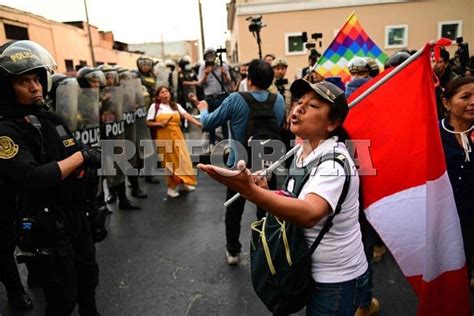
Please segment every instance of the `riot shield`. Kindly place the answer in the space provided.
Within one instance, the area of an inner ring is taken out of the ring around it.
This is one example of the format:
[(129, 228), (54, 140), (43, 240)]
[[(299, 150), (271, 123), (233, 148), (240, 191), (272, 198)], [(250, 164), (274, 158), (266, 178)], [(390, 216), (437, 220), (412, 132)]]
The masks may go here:
[(168, 87), (169, 85), (169, 77), (170, 71), (168, 67), (166, 67), (166, 65), (162, 63), (157, 63), (159, 64), (155, 65), (154, 70), (156, 77), (156, 82), (155, 89), (161, 86), (165, 86)]
[[(102, 108), (101, 121), (104, 125), (107, 124), (111, 124), (123, 122), (123, 106), (124, 92), (122, 86), (107, 86), (104, 90), (104, 94), (102, 102)], [(113, 134), (105, 133), (106, 139), (110, 136), (116, 136), (123, 133), (117, 129)]]
[(75, 132), (75, 136), (76, 140), (79, 140), (84, 144), (92, 146), (97, 145), (100, 138), (100, 121), (99, 108), (100, 110), (99, 92), (99, 88), (81, 88), (78, 97), (78, 111), (77, 128)]
[[(125, 126), (124, 138), (136, 144), (135, 112), (136, 110), (136, 92), (135, 94), (136, 85), (134, 80), (130, 78), (121, 80), (121, 85), (123, 89), (124, 93), (123, 104), (123, 115)], [(133, 158), (129, 160), (130, 164), (135, 167), (137, 162), (135, 153)]]
[(76, 131), (78, 123), (78, 96), (80, 88), (78, 83), (75, 78), (66, 78), (59, 84), (56, 90), (55, 100), (56, 106), (56, 114), (62, 118), (71, 131)]
[[(124, 148), (124, 132), (125, 130), (123, 116), (123, 107), (124, 91), (122, 86), (108, 86), (104, 88), (102, 104), (101, 123), (101, 141), (113, 142), (113, 146), (107, 146), (107, 148)], [(124, 180), (124, 170), (121, 170), (115, 162), (114, 164), (114, 151), (107, 150), (103, 150), (103, 157), (105, 165), (105, 170), (111, 170), (113, 167), (116, 171), (116, 175), (110, 175), (106, 174), (107, 183), (110, 188), (120, 185)]]
[[(149, 102), (145, 103), (145, 100), (149, 98), (148, 92), (144, 86), (142, 86), (141, 81), (137, 78), (136, 85), (136, 91), (137, 95), (136, 99), (137, 107), (135, 114), (136, 120), (135, 127), (136, 125), (136, 139), (137, 157), (141, 160), (145, 159), (144, 152), (154, 152), (152, 148), (149, 148), (145, 151), (140, 145), (140, 140), (150, 140), (150, 133), (149, 129), (146, 125), (146, 119), (148, 111), (149, 106)], [(150, 141), (145, 144), (150, 145)]]

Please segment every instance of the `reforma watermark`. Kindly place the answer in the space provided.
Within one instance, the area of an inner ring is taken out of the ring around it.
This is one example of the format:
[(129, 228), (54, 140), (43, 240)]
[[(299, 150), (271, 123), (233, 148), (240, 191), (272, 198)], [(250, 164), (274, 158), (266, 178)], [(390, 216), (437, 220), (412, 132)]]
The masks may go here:
[[(278, 140), (250, 140), (248, 148), (236, 140), (224, 140), (218, 143), (210, 152), (206, 152), (204, 148), (209, 148), (209, 144), (201, 139), (191, 140), (170, 140), (140, 140), (140, 146), (137, 148), (134, 142), (127, 140), (100, 140), (99, 144), (102, 150), (102, 165), (98, 172), (100, 176), (116, 176), (119, 168), (126, 176), (135, 176), (142, 175), (146, 176), (197, 175), (199, 170), (194, 166), (203, 160), (203, 156), (207, 156), (204, 160), (213, 165), (232, 170), (237, 169), (237, 162), (243, 160), (253, 174), (267, 168), (278, 160), (280, 165), (271, 172), (276, 175), (281, 176), (287, 175), (289, 170), (282, 161), (287, 151), (285, 144)], [(339, 153), (347, 150), (354, 163), (351, 175), (372, 176), (377, 174), (370, 155), (371, 140), (348, 140), (343, 144), (336, 141), (333, 151)], [(326, 176), (342, 175), (343, 170), (336, 162), (328, 162), (333, 164), (333, 170)], [(137, 155), (143, 157), (143, 163), (136, 164)], [(291, 142), (292, 147), (299, 143), (304, 143), (305, 139)], [(193, 164), (192, 168), (184, 167), (189, 165), (189, 158)], [(289, 157), (290, 162), (294, 157)], [(291, 172), (297, 172), (296, 168)]]

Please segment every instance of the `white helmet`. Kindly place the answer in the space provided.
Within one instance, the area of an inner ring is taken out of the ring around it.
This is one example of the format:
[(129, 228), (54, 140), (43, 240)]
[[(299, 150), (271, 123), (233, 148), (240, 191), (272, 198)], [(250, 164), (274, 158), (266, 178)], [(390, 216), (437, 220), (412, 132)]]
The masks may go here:
[(366, 59), (362, 57), (354, 57), (353, 60), (352, 58), (348, 64), (348, 66), (349, 72), (353, 73), (368, 72), (369, 70), (369, 66)]

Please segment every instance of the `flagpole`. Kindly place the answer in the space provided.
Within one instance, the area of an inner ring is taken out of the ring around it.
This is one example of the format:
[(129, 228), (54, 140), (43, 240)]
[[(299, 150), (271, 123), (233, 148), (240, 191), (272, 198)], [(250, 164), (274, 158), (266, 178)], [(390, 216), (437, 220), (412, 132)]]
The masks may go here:
[(423, 47), (397, 67), (384, 77), (360, 95), (349, 104), (349, 108), (351, 108), (358, 104), (361, 101), (375, 90), (378, 88), (397, 74), (406, 67), (423, 53), (425, 47)]

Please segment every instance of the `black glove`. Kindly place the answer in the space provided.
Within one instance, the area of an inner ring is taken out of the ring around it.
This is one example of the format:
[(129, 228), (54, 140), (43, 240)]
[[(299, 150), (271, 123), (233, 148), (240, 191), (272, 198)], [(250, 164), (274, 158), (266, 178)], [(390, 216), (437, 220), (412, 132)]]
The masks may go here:
[(101, 167), (101, 157), (102, 153), (100, 149), (96, 147), (87, 147), (89, 148), (84, 148), (81, 150), (82, 156), (83, 154), (84, 161), (83, 166), (88, 167), (97, 169)]

